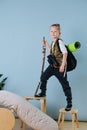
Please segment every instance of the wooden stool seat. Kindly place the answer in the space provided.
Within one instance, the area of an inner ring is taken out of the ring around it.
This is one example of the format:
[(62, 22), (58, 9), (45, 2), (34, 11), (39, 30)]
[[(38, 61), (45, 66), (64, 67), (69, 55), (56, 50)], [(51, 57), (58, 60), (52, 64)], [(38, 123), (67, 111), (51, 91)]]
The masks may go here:
[(0, 130), (12, 130), (15, 124), (15, 119), (13, 114), (11, 110), (4, 108), (0, 108)]
[(71, 114), (72, 118), (72, 127), (74, 127), (74, 123), (76, 120), (76, 124), (77, 128), (79, 127), (78, 120), (78, 110), (76, 109), (72, 109), (69, 111), (65, 111), (65, 109), (63, 108), (59, 110), (59, 116), (58, 121), (58, 125), (62, 124), (63, 126), (65, 114), (67, 113)]
[(40, 101), (40, 105), (41, 111), (46, 112), (46, 97), (38, 97), (30, 96), (26, 96), (25, 99), (28, 100), (39, 100)]

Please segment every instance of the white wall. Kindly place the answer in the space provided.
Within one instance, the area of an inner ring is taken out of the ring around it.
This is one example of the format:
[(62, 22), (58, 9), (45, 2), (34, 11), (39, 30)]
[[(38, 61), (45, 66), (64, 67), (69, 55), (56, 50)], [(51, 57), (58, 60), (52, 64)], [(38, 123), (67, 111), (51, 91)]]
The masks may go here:
[[(5, 77), (9, 77), (4, 88), (6, 90), (8, 90), (14, 92), (22, 96), (29, 95), (33, 95), (37, 86), (39, 79), (41, 71), (42, 57), (42, 38), (44, 35), (50, 44), (51, 40), (49, 34), (49, 28), (51, 24), (55, 23), (59, 23), (61, 24), (62, 38), (66, 44), (79, 40), (81, 43), (81, 47), (78, 51), (74, 53), (78, 61), (78, 65), (76, 69), (72, 72), (68, 74), (68, 79), (69, 79), (72, 90), (73, 96), (73, 108), (77, 108), (79, 111), (79, 120), (86, 120), (87, 122), (87, 112), (86, 114), (87, 106), (87, 100), (86, 102), (87, 94), (87, 85), (86, 87), (87, 81), (87, 72), (86, 68), (87, 64), (87, 57), (86, 59), (87, 51), (87, 35), (86, 37), (87, 31), (86, 25), (87, 23), (87, 14), (86, 16), (87, 8), (87, 1), (85, 0), (49, 0), (43, 0), (45, 1), (40, 0), (34, 1), (36, 0), (0, 0), (0, 73), (3, 73)], [(48, 82), (47, 97), (47, 114), (54, 118), (57, 118), (59, 109), (66, 106), (66, 101), (61, 86), (55, 77), (51, 77)], [(48, 64), (46, 60), (45, 68), (46, 68)], [(39, 104), (35, 102), (38, 107), (39, 107)]]

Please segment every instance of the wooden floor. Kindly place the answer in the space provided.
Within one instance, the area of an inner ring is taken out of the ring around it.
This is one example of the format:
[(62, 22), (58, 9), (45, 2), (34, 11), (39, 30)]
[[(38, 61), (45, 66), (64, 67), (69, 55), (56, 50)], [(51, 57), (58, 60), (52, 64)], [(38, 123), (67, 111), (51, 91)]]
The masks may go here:
[(87, 122), (79, 122), (79, 128), (76, 128), (76, 123), (72, 129), (72, 123), (69, 121), (65, 121), (64, 124), (64, 126), (60, 126), (59, 129), (60, 130), (87, 130)]
[[(62, 127), (59, 127), (59, 130), (87, 130), (87, 122), (79, 122), (79, 128), (74, 127), (73, 129), (72, 126), (72, 125), (70, 121), (65, 121), (64, 123), (64, 127), (60, 126)], [(20, 129), (20, 122), (17, 118), (16, 121), (15, 126), (13, 130), (34, 130), (30, 128), (29, 128), (25, 125), (24, 124), (23, 128)]]

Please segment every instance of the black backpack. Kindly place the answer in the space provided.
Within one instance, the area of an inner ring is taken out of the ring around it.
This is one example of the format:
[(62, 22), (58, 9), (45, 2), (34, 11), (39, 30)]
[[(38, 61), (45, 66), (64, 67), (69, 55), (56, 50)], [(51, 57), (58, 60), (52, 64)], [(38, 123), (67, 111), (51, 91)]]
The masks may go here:
[[(73, 54), (73, 53), (69, 51), (68, 47), (65, 45), (66, 48), (68, 53), (67, 58), (67, 72), (71, 71), (76, 68), (77, 64), (77, 60)], [(61, 52), (59, 45), (59, 40), (57, 40), (57, 45), (60, 52)]]

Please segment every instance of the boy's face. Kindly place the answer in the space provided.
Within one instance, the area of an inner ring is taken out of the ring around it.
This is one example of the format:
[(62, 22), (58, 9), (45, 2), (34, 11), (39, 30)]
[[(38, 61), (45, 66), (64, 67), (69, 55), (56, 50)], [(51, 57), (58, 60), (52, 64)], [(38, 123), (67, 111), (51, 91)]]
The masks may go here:
[(60, 34), (60, 29), (59, 28), (55, 26), (51, 26), (50, 29), (50, 35), (54, 41), (55, 40), (58, 39), (61, 33)]

